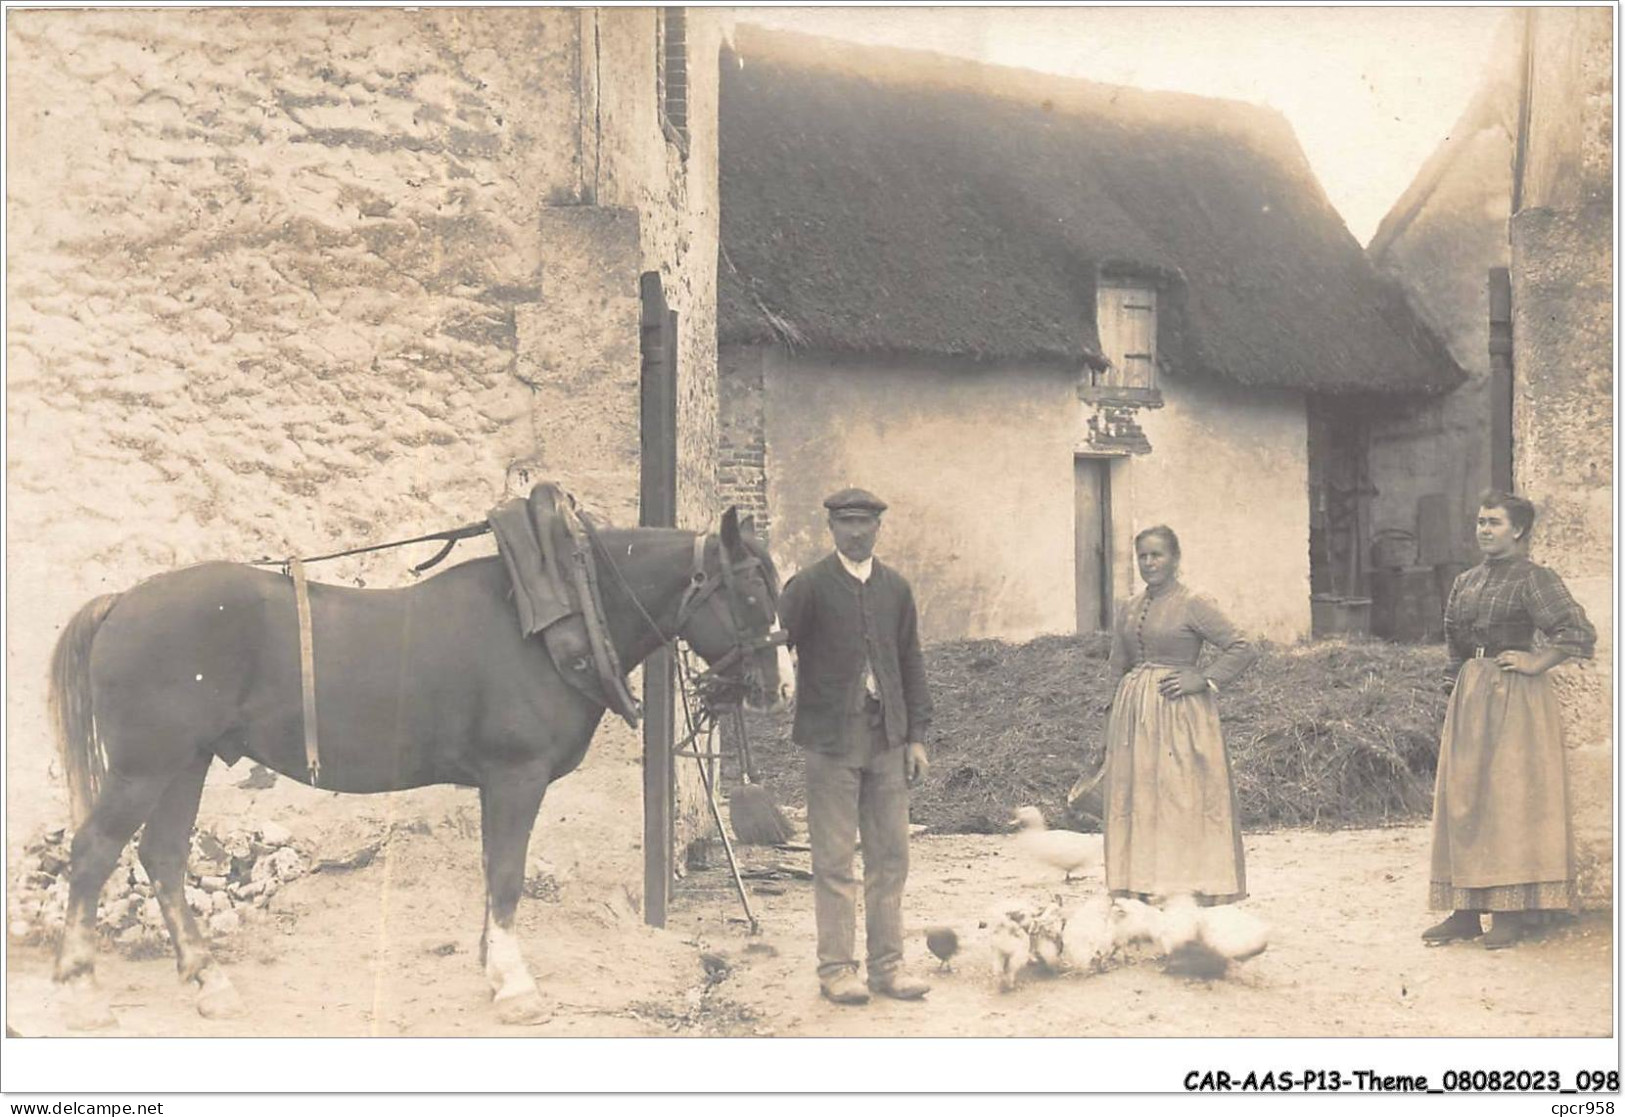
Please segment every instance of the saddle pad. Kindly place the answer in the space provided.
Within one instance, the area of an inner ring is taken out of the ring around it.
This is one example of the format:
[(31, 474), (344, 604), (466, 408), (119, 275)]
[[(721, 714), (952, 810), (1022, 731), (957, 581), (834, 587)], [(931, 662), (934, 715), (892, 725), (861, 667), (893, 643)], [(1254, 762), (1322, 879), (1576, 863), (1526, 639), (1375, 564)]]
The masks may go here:
[(556, 501), (559, 493), (552, 485), (538, 485), (528, 498), (514, 498), (492, 509), (488, 516), (499, 551), (510, 575), (522, 634), (528, 637), (579, 611), (555, 562), (549, 564), (547, 552), (553, 550), (551, 537), (544, 550), (542, 532), (550, 534), (557, 518)]
[[(586, 541), (575, 536), (584, 529), (578, 524), (572, 532), (572, 499), (557, 486), (546, 482), (536, 485), (527, 498), (514, 498), (494, 508), (488, 518), (512, 583), (522, 635), (527, 638), (539, 632), (558, 671), (570, 685), (595, 702), (617, 712), (636, 728), (639, 711), (607, 640), (601, 607), (590, 586), (578, 585), (571, 563)], [(599, 639), (590, 631), (596, 624)]]

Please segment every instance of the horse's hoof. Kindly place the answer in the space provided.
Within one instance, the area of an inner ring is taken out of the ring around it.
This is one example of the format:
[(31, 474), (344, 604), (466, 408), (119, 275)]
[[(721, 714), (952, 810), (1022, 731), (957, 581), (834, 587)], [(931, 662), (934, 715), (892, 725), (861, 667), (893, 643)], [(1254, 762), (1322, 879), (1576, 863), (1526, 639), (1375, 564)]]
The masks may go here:
[(223, 974), (213, 978), (200, 979), (201, 986), (197, 1002), (197, 1012), (206, 1019), (223, 1019), (239, 1017), (245, 1013), (245, 1006), (236, 990)]
[(551, 1020), (554, 1014), (546, 1005), (538, 993), (534, 991), (494, 1002), (499, 1022), (506, 1025), (534, 1026), (544, 1024)]

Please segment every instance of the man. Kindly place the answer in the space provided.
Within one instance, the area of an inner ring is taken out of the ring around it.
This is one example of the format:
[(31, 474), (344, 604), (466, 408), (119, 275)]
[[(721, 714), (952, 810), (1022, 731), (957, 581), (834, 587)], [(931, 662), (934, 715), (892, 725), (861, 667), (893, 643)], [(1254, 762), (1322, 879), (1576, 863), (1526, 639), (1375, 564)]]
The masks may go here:
[[(919, 999), (930, 986), (903, 973), (902, 897), (908, 864), (908, 788), (924, 779), (929, 765), (925, 742), (931, 714), (912, 592), (904, 577), (872, 557), (886, 504), (869, 491), (849, 487), (825, 499), (835, 551), (792, 578), (780, 598), (780, 616), (797, 656), (797, 699), (793, 735), (806, 754), (807, 794), (818, 942), (818, 973), (823, 996), (839, 1004), (865, 1004), (873, 993), (901, 999)], [(855, 843), (861, 833), (864, 864), (863, 883), (866, 919), (867, 985), (858, 979), (854, 948), (857, 884), (853, 869)]]

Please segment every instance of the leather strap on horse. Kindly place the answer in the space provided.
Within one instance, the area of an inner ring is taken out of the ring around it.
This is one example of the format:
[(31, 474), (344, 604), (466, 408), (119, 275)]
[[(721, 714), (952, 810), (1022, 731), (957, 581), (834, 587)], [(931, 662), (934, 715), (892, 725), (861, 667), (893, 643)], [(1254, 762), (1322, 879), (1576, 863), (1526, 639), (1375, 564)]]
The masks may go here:
[(317, 731), (312, 627), (308, 592), (303, 562), (299, 558), (288, 559), (288, 568), (294, 584), (299, 636), (305, 753), (310, 785), (315, 786), (319, 778), (320, 763)]
[(608, 637), (604, 620), (606, 616), (599, 589), (596, 567), (592, 557), (589, 535), (592, 529), (578, 516), (568, 501), (560, 501), (557, 507), (572, 541), (570, 569), (570, 577), (579, 599), (596, 668), (612, 704), (632, 728), (637, 728), (642, 714), (641, 705), (630, 693), (616, 653)]

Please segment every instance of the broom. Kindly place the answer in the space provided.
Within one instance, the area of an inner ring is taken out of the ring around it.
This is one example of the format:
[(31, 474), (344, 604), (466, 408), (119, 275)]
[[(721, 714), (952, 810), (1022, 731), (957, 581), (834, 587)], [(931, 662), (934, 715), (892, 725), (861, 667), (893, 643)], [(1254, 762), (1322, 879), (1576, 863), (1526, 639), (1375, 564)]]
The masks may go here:
[(766, 789), (757, 783), (742, 710), (736, 706), (731, 711), (733, 730), (739, 746), (741, 765), (741, 785), (730, 794), (728, 800), (730, 824), (738, 844), (745, 845), (777, 846), (788, 842), (794, 834), (793, 827)]

